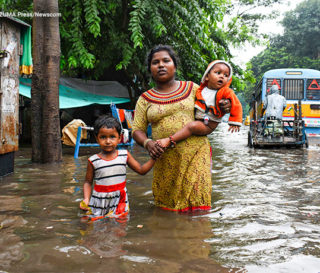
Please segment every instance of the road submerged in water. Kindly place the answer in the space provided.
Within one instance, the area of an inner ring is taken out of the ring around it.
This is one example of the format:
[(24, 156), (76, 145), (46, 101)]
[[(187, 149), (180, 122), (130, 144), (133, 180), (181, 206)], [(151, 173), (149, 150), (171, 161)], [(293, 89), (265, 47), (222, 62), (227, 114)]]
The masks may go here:
[[(213, 148), (213, 208), (209, 213), (181, 214), (161, 210), (154, 206), (151, 188), (152, 172), (143, 177), (128, 170), (128, 189), (131, 212), (128, 219), (108, 219), (91, 223), (81, 220), (78, 204), (82, 199), (82, 185), (85, 174), (88, 156), (96, 152), (94, 148), (81, 151), (79, 159), (74, 159), (70, 149), (65, 153), (61, 164), (31, 164), (30, 159), (30, 148), (22, 148), (16, 154), (14, 174), (0, 178), (0, 270), (4, 272), (195, 272), (299, 272), (320, 273), (320, 201), (319, 197), (320, 185), (320, 146), (311, 144), (308, 149), (251, 149), (247, 147), (247, 132), (245, 127), (240, 133), (232, 134), (227, 132), (227, 125), (223, 124), (209, 137)], [(135, 145), (131, 151), (140, 162), (144, 162), (149, 158), (143, 149)]]

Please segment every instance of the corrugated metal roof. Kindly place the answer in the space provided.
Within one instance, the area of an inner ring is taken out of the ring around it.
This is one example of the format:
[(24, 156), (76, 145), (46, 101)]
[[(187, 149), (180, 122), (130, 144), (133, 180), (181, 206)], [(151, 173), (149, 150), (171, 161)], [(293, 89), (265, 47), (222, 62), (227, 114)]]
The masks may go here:
[(30, 25), (19, 19), (12, 17), (6, 16), (1, 17), (12, 21), (19, 24), (27, 27), (31, 27)]

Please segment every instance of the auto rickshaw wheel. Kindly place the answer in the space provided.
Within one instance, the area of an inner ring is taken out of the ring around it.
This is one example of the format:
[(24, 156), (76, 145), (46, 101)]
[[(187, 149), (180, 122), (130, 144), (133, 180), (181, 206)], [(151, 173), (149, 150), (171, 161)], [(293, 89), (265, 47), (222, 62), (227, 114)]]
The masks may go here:
[(307, 135), (305, 135), (305, 147), (308, 148), (309, 146)]
[(254, 144), (253, 146), (253, 140), (251, 132), (249, 130), (248, 135), (248, 146), (249, 148), (253, 148)]

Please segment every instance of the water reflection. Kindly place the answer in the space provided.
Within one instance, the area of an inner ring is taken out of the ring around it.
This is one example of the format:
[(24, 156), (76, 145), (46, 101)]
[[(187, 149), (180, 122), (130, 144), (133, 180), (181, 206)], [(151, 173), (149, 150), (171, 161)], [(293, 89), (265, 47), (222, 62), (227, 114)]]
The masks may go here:
[(124, 255), (127, 253), (123, 248), (123, 239), (127, 234), (126, 229), (129, 218), (128, 215), (124, 217), (120, 218), (103, 219), (93, 222), (89, 222), (84, 219), (84, 221), (80, 228), (80, 232), (82, 236), (79, 243), (85, 247), (101, 257), (109, 258), (112, 257), (116, 257)]
[[(220, 126), (219, 130), (210, 136), (213, 149), (213, 209), (207, 214), (178, 214), (161, 210), (154, 207), (151, 189), (152, 173), (142, 176), (128, 170), (128, 190), (131, 208), (129, 220), (121, 222), (109, 219), (93, 223), (81, 222), (78, 205), (82, 197), (82, 185), (85, 174), (88, 155), (94, 154), (93, 150), (82, 150), (79, 159), (74, 160), (72, 152), (64, 154), (63, 164), (38, 165), (30, 162), (30, 149), (23, 149), (17, 154), (14, 174), (0, 179), (0, 270), (11, 272), (39, 272), (67, 272), (272, 272), (319, 272), (320, 264), (320, 230), (319, 226), (320, 210), (319, 192), (320, 188), (319, 162), (320, 158), (320, 146), (312, 145), (307, 149), (248, 149), (246, 130), (232, 135), (227, 132), (227, 126)], [(131, 151), (140, 162), (147, 161), (147, 155), (142, 148), (135, 146)]]
[(26, 224), (26, 221), (19, 215), (14, 215), (21, 213), (22, 209), (22, 200), (20, 197), (10, 196), (3, 196), (3, 194), (0, 198), (0, 260), (1, 268), (5, 270), (9, 269), (11, 265), (22, 260), (24, 257), (23, 252), (24, 244), (19, 236), (14, 233), (15, 229), (22, 226)]
[(169, 212), (154, 208), (151, 215), (144, 219), (143, 230), (133, 230), (128, 233), (126, 248), (131, 257), (138, 257), (137, 261), (142, 259), (144, 263), (137, 262), (136, 266), (137, 272), (143, 272), (146, 268), (146, 262), (149, 266), (149, 271), (162, 272), (163, 268), (168, 272), (235, 272), (235, 271), (222, 266), (209, 257), (213, 247), (205, 240), (214, 236), (210, 219), (204, 215), (198, 214), (180, 214)]

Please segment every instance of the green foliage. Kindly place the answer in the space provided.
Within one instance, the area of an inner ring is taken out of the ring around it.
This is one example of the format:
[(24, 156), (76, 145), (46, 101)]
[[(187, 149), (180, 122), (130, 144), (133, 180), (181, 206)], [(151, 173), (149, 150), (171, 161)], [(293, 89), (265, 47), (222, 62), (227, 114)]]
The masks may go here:
[(133, 48), (128, 45), (127, 45), (123, 47), (123, 53), (122, 51), (123, 59), (120, 63), (116, 65), (116, 70), (126, 69), (129, 64), (134, 52), (134, 48)]
[[(84, 9), (84, 15), (86, 23), (86, 27), (88, 28), (89, 33), (93, 34), (94, 38), (98, 38), (96, 37), (100, 35), (100, 26), (101, 18), (98, 16), (99, 14), (97, 5), (99, 4), (99, 1), (91, 0), (85, 0), (87, 1), (83, 1)], [(100, 10), (103, 12), (104, 10), (105, 9)]]
[[(3, 12), (12, 12), (18, 14), (18, 12), (23, 13), (29, 13), (33, 12), (33, 4), (32, 0), (0, 0), (0, 10)], [(17, 19), (19, 19), (31, 25), (32, 23), (32, 17), (20, 17)]]
[(137, 1), (132, 1), (132, 5), (133, 9), (130, 13), (129, 30), (132, 34), (131, 35), (131, 40), (133, 41), (134, 47), (135, 48), (140, 47), (138, 48), (143, 48), (143, 44), (144, 36), (142, 33), (142, 22), (146, 13), (147, 7), (148, 7), (147, 3), (149, 2), (141, 0), (135, 0)]
[(273, 4), (281, 2), (283, 0), (232, 0), (227, 7), (226, 13), (232, 17), (227, 21), (226, 36), (226, 40), (231, 41), (233, 45), (237, 46), (241, 46), (244, 41), (248, 41), (253, 45), (259, 45), (264, 44), (266, 38), (265, 34), (258, 32), (258, 22), (263, 20), (276, 18), (278, 11), (273, 11), (267, 14), (264, 7), (272, 7)]
[(296, 9), (287, 13), (282, 23), (285, 29), (283, 37), (284, 44), (289, 52), (296, 56), (307, 57), (315, 59), (320, 57), (320, 38), (319, 40), (320, 29), (319, 25), (320, 21), (320, 0), (307, 0), (298, 5)]
[[(148, 50), (157, 44), (169, 44), (173, 46), (180, 57), (180, 65), (176, 75), (181, 79), (199, 81), (208, 62), (218, 58), (231, 61), (232, 56), (229, 47), (242, 45), (248, 40), (255, 44), (259, 40), (256, 34), (256, 22), (265, 16), (253, 14), (250, 15), (243, 11), (230, 17), (229, 23), (225, 23), (225, 17), (233, 7), (228, 0), (208, 0), (204, 1), (190, 0), (163, 1), (147, 0), (111, 0), (107, 2), (92, 0), (83, 2), (78, 0), (60, 0), (60, 9), (63, 16), (61, 22), (62, 52), (65, 62), (61, 62), (63, 73), (72, 75), (76, 73), (86, 77), (100, 79), (120, 78), (121, 83), (132, 85), (137, 91), (137, 85), (144, 89), (149, 83), (149, 77), (146, 70), (145, 60)], [(232, 84), (239, 90), (244, 88), (243, 82), (244, 78), (250, 78), (250, 75), (238, 67), (235, 70), (237, 76)], [(237, 5), (249, 7), (262, 5), (265, 1), (255, 0), (250, 2), (240, 1)], [(272, 3), (278, 0), (271, 0)]]
[(250, 61), (251, 70), (258, 81), (267, 70), (279, 68), (305, 68), (320, 69), (320, 39), (319, 41), (320, 31), (319, 25), (320, 19), (320, 0), (307, 0), (298, 5), (295, 10), (288, 12), (283, 20), (284, 34), (276, 36), (270, 40), (270, 45), (262, 52)]
[(277, 48), (272, 45), (255, 57), (250, 60), (251, 64), (253, 73), (256, 77), (258, 81), (259, 81), (263, 74), (267, 71), (271, 69), (284, 68), (303, 68), (320, 69), (320, 59), (311, 59), (305, 56), (303, 57), (293, 55), (289, 53), (285, 47)]
[[(268, 47), (259, 54), (251, 59), (247, 67), (248, 71), (252, 71), (257, 83), (259, 82), (263, 74), (268, 70), (282, 68), (306, 68), (320, 70), (320, 30), (319, 26), (320, 18), (320, 0), (307, 0), (298, 5), (295, 10), (288, 12), (283, 20), (284, 34), (272, 38)], [(244, 92), (247, 101), (251, 99), (251, 94), (254, 88), (253, 84), (247, 82)]]
[[(232, 62), (231, 47), (242, 46), (247, 41), (256, 45), (261, 39), (261, 35), (257, 34), (257, 21), (267, 18), (267, 15), (253, 13), (252, 8), (274, 3), (279, 0), (162, 0), (85, 0), (59, 0), (59, 10), (62, 15), (60, 19), (61, 47), (61, 68), (62, 74), (91, 79), (108, 80), (117, 80), (135, 89), (139, 93), (150, 85), (150, 78), (146, 69), (145, 59), (149, 50), (156, 44), (169, 44), (176, 50), (180, 58), (180, 63), (177, 73), (178, 79), (199, 82), (203, 72), (209, 62), (215, 59), (223, 59)], [(233, 63), (235, 73), (233, 88), (240, 90), (244, 88), (244, 79), (252, 80), (252, 76)], [(33, 1), (21, 0), (6, 0), (15, 3), (28, 2), (31, 6)]]
[[(64, 8), (61, 21), (69, 23), (61, 24), (60, 22), (60, 29), (62, 44), (62, 52), (63, 58), (67, 59), (67, 62), (61, 64), (63, 69), (72, 69), (77, 68), (94, 69), (96, 59), (93, 53), (89, 53), (90, 45), (85, 41), (89, 38), (94, 39), (100, 35), (100, 23), (101, 19), (98, 16), (99, 13), (97, 7), (100, 4), (98, 0), (83, 1), (78, 0), (74, 1), (61, 1), (60, 5), (63, 5)], [(99, 11), (103, 13), (103, 5), (99, 7)], [(66, 54), (68, 58), (64, 58)]]

